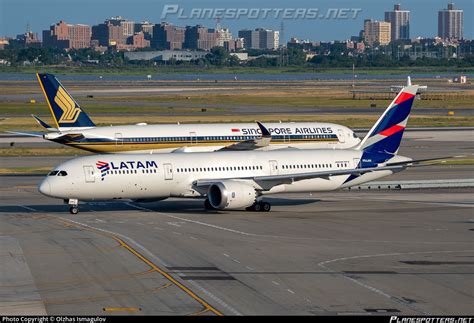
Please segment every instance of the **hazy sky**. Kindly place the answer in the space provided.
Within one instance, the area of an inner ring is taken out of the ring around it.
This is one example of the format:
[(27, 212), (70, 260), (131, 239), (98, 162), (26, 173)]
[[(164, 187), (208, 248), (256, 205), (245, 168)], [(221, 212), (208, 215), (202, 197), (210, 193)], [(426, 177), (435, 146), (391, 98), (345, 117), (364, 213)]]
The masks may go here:
[[(442, 0), (412, 0), (408, 1), (378, 0), (291, 0), (241, 0), (237, 1), (231, 0), (171, 0), (165, 1), (143, 0), (0, 0), (0, 37), (13, 36), (25, 32), (28, 22), (31, 30), (39, 33), (41, 38), (41, 31), (62, 19), (69, 23), (97, 24), (109, 17), (119, 15), (134, 21), (147, 20), (151, 22), (160, 22), (160, 18), (164, 5), (176, 4), (183, 8), (186, 15), (193, 8), (318, 8), (320, 12), (326, 13), (328, 8), (360, 8), (361, 12), (356, 19), (336, 20), (310, 20), (306, 19), (290, 20), (284, 19), (286, 40), (293, 36), (303, 39), (318, 40), (342, 40), (347, 39), (352, 35), (356, 35), (363, 26), (363, 20), (367, 18), (384, 20), (384, 11), (393, 9), (393, 4), (399, 2), (404, 10), (411, 10), (411, 25), (410, 36), (434, 37), (437, 33), (437, 13), (439, 9), (447, 8), (448, 1)], [(225, 19), (221, 22), (222, 26), (229, 27), (236, 37), (238, 29), (262, 27), (279, 30), (282, 19), (267, 18), (258, 20), (242, 18), (233, 20)], [(465, 38), (472, 39), (474, 35), (474, 24), (472, 20), (474, 12), (474, 0), (455, 0), (455, 7), (464, 10), (464, 30)], [(177, 25), (184, 25), (202, 24), (212, 28), (215, 24), (215, 20), (179, 19), (173, 16), (168, 21)]]

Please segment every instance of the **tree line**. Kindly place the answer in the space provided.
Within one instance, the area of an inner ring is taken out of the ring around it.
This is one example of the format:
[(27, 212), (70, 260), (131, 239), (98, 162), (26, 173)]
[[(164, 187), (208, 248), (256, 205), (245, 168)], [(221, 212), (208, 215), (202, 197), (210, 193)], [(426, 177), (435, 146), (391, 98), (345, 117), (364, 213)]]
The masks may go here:
[(368, 67), (409, 67), (422, 66), (445, 67), (474, 67), (474, 54), (468, 54), (461, 58), (436, 58), (424, 57), (412, 59), (406, 54), (398, 57), (392, 52), (373, 51), (360, 55), (351, 55), (344, 47), (336, 46), (328, 50), (324, 48), (315, 48), (316, 55), (307, 61), (306, 52), (301, 48), (292, 47), (282, 50), (275, 51), (269, 50), (248, 50), (249, 57), (254, 58), (247, 61), (241, 61), (222, 47), (213, 47), (204, 58), (188, 62), (172, 60), (165, 62), (141, 61), (131, 61), (126, 58), (123, 53), (110, 49), (103, 53), (88, 48), (84, 49), (74, 49), (67, 51), (59, 49), (38, 47), (24, 48), (7, 48), (0, 51), (0, 58), (9, 62), (11, 66), (36, 65), (71, 65), (75, 66), (96, 65), (105, 67), (136, 66), (151, 66), (163, 64), (170, 65), (226, 67), (235, 67), (239, 66), (264, 68), (282, 66), (335, 68)]

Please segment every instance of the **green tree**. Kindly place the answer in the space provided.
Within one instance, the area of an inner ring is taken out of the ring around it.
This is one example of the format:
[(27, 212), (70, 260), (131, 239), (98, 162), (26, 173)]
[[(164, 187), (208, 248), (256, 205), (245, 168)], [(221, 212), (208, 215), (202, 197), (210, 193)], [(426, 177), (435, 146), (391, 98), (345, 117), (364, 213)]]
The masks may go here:
[(229, 58), (229, 53), (224, 47), (220, 47), (216, 46), (216, 47), (211, 48), (210, 52), (206, 57), (210, 63), (211, 64), (217, 66), (222, 66), (227, 65)]

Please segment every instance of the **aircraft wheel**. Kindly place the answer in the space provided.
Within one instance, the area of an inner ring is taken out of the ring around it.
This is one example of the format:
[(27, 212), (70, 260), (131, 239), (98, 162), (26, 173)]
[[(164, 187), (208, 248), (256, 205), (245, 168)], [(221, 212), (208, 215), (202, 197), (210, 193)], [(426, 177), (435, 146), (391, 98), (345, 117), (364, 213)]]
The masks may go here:
[(262, 209), (262, 204), (260, 203), (255, 203), (252, 208), (253, 208), (253, 211), (260, 212)]
[(271, 209), (271, 204), (267, 202), (263, 202), (261, 203), (262, 205), (262, 211), (267, 212), (269, 212)]
[(74, 215), (78, 214), (79, 210), (78, 206), (72, 206), (69, 208), (69, 212)]

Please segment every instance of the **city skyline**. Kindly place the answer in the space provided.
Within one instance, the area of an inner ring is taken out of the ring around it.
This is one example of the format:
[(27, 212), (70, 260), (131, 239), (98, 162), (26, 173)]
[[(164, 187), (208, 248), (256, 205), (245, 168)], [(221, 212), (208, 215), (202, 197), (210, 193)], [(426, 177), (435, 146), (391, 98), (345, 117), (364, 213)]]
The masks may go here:
[[(281, 21), (285, 23), (284, 37), (286, 42), (292, 37), (304, 39), (328, 41), (333, 40), (345, 40), (358, 33), (363, 27), (364, 19), (384, 20), (384, 12), (392, 10), (394, 4), (401, 3), (403, 10), (410, 10), (410, 38), (418, 37), (433, 38), (437, 35), (437, 19), (438, 11), (446, 8), (449, 1), (432, 1), (422, 0), (415, 3), (383, 0), (379, 1), (359, 1), (357, 5), (350, 1), (318, 1), (317, 5), (311, 1), (296, 0), (292, 3), (292, 7), (319, 8), (324, 11), (330, 8), (355, 8), (359, 6), (362, 10), (356, 19), (335, 20), (281, 19), (257, 19), (223, 20), (221, 25), (230, 29), (235, 38), (239, 29), (252, 29), (260, 27), (280, 30)], [(45, 0), (40, 3), (32, 0), (1, 0), (0, 37), (8, 36), (12, 37), (25, 32), (28, 24), (31, 31), (39, 33), (61, 19), (68, 23), (93, 25), (99, 23), (112, 16), (121, 15), (125, 18), (137, 22), (146, 20), (155, 23), (161, 22), (160, 17), (165, 3), (158, 3), (148, 0), (137, 0), (130, 6), (130, 2), (103, 0), (97, 4), (91, 0), (85, 0), (65, 3), (57, 0)], [(223, 4), (217, 1), (211, 0), (201, 1), (199, 6), (187, 0), (171, 1), (187, 10), (200, 7), (205, 8), (227, 8), (231, 7), (242, 8), (288, 8), (284, 1), (277, 0), (272, 1), (264, 0), (260, 1), (258, 6), (247, 0)], [(464, 11), (465, 15), (464, 38), (473, 39), (473, 28), (468, 27), (474, 6), (471, 1), (460, 0), (455, 2), (455, 7)], [(211, 28), (215, 25), (215, 21), (211, 19), (181, 19), (172, 16), (165, 21), (181, 26), (201, 24)], [(87, 8), (94, 8), (91, 13)]]

